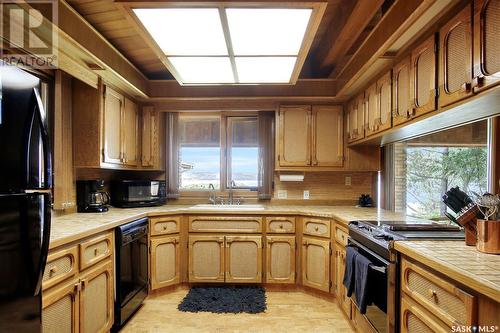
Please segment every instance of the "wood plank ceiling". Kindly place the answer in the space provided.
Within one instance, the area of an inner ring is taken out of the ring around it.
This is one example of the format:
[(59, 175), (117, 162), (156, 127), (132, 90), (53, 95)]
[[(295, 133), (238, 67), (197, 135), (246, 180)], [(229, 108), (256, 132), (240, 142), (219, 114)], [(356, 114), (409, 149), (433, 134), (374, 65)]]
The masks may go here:
[[(328, 0), (328, 5), (299, 78), (337, 78), (342, 69), (348, 62), (395, 0)], [(150, 79), (174, 79), (164, 65), (112, 0), (68, 0), (69, 4), (142, 72)]]

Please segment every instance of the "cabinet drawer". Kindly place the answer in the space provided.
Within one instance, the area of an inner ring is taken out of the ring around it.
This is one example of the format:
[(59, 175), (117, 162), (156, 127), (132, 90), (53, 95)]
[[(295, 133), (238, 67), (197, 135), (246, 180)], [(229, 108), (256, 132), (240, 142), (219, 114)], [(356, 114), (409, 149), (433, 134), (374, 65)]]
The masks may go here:
[(228, 216), (194, 216), (189, 218), (189, 232), (217, 232), (240, 233), (260, 233), (262, 230), (262, 217)]
[(400, 328), (400, 333), (411, 333), (415, 332), (426, 333), (443, 333), (450, 332), (450, 329), (421, 306), (414, 302), (408, 297), (402, 294), (400, 307), (401, 311)]
[(347, 245), (348, 239), (348, 235), (347, 231), (337, 226), (335, 228), (335, 238), (338, 243), (344, 245), (344, 246)]
[(294, 217), (266, 217), (266, 229), (267, 233), (295, 233), (295, 226), (296, 218)]
[(170, 234), (179, 232), (180, 222), (181, 217), (177, 216), (167, 216), (165, 217), (155, 217), (150, 219), (150, 233), (152, 236), (159, 235)]
[(80, 244), (80, 269), (82, 270), (87, 268), (95, 264), (108, 257), (112, 254), (113, 242), (113, 237), (112, 233), (108, 233), (85, 241)]
[(330, 220), (312, 219), (308, 218), (304, 218), (303, 221), (303, 234), (311, 235), (316, 236), (330, 238)]
[(411, 297), (422, 306), (438, 317), (450, 327), (458, 325), (466, 325), (470, 326), (475, 324), (475, 308), (476, 298), (423, 268), (404, 259), (403, 258), (401, 269), (401, 287), (404, 292)]
[(77, 246), (72, 246), (72, 247), (48, 253), (47, 264), (46, 264), (43, 277), (42, 288), (44, 290), (56, 284), (73, 276), (77, 273), (78, 269), (78, 251)]

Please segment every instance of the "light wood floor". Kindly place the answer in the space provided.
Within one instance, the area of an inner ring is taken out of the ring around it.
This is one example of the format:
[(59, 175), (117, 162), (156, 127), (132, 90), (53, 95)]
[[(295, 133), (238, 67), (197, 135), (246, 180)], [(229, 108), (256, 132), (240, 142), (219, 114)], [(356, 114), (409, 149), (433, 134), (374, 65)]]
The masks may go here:
[(274, 291), (266, 292), (267, 300), (267, 312), (259, 314), (228, 314), (194, 313), (179, 312), (177, 306), (186, 294), (188, 290), (178, 290), (168, 294), (149, 297), (141, 308), (122, 330), (123, 333), (162, 332), (176, 332), (181, 333), (188, 332), (206, 332), (223, 333), (236, 332), (265, 333), (269, 332), (334, 333), (354, 332), (347, 321), (336, 303), (300, 292), (280, 292)]

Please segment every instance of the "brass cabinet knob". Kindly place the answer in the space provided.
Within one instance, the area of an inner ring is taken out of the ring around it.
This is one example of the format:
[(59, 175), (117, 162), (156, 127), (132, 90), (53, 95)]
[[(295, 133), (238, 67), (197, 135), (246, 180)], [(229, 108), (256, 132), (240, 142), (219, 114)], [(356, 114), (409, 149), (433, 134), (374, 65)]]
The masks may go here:
[(430, 289), (428, 291), (429, 297), (435, 299), (433, 300), (437, 300), (437, 294), (436, 290)]

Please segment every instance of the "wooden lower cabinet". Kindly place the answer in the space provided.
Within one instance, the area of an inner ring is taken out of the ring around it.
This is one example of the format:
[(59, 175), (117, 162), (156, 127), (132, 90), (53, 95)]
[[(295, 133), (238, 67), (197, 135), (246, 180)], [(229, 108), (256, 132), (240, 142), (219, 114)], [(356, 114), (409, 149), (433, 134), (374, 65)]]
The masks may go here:
[(400, 333), (441, 333), (450, 332), (450, 328), (445, 325), (422, 307), (410, 299), (410, 298), (402, 294), (400, 310)]
[(43, 292), (42, 308), (42, 332), (46, 333), (69, 332), (73, 333), (78, 332), (79, 320), (79, 295), (80, 283), (77, 279), (66, 283), (62, 283), (48, 290)]
[(99, 332), (106, 332), (110, 330), (113, 324), (114, 291), (113, 262), (110, 260), (103, 264), (97, 265), (81, 275), (80, 282), (81, 286), (80, 297), (79, 319), (80, 325), (80, 332), (90, 333)]
[(345, 262), (346, 252), (345, 247), (337, 245), (337, 248), (335, 252), (335, 256), (336, 264), (335, 266), (336, 270), (336, 293), (339, 304), (348, 317), (351, 318), (351, 310), (352, 305), (351, 300), (347, 295), (347, 291), (343, 284), (344, 273), (345, 269)]
[(330, 240), (320, 240), (309, 237), (303, 237), (302, 246), (302, 277), (303, 285), (328, 292), (330, 287)]
[(171, 236), (155, 237), (151, 239), (151, 257), (150, 261), (151, 283), (151, 290), (157, 289), (179, 283), (180, 279), (180, 259), (179, 236)]
[(189, 235), (189, 282), (225, 282), (224, 259), (224, 236), (220, 235), (211, 235), (195, 236)]
[(266, 283), (288, 283), (293, 284), (295, 281), (295, 236), (266, 236)]
[(262, 237), (260, 236), (226, 236), (225, 239), (225, 282), (256, 283), (260, 283), (262, 280)]

